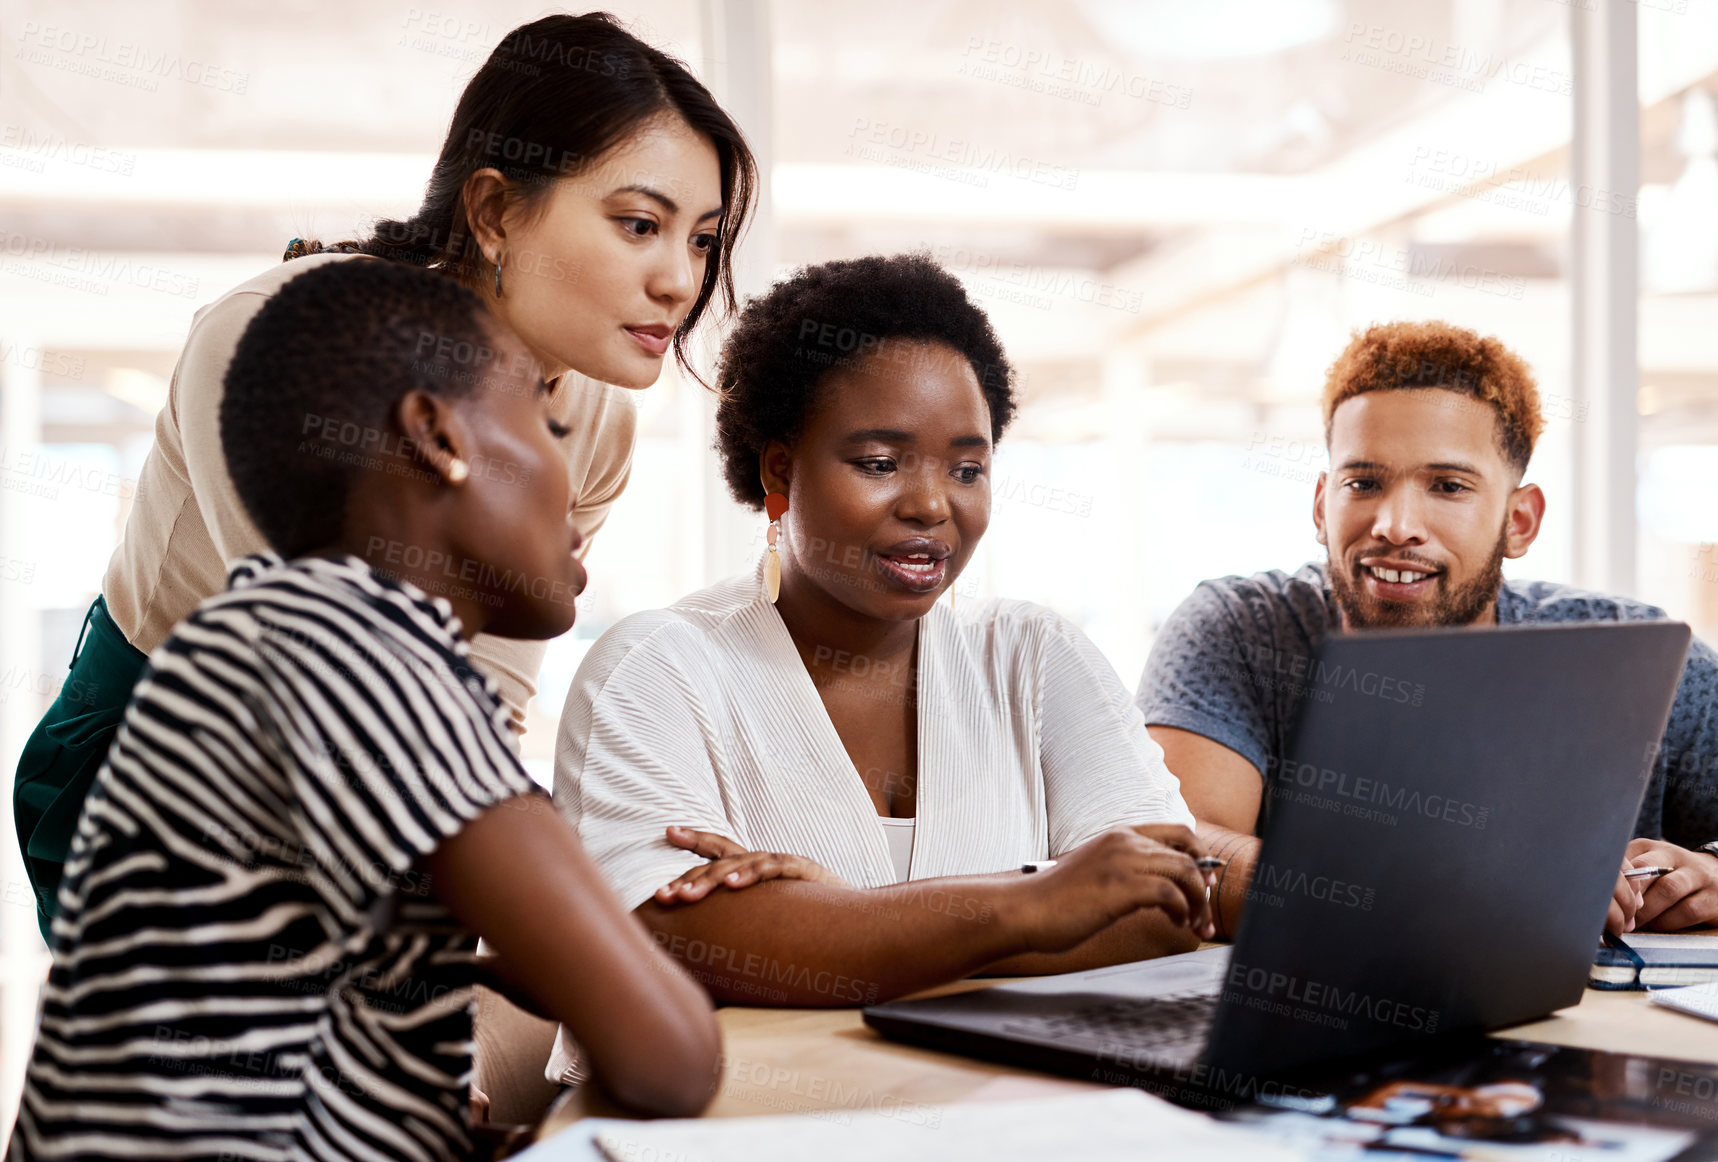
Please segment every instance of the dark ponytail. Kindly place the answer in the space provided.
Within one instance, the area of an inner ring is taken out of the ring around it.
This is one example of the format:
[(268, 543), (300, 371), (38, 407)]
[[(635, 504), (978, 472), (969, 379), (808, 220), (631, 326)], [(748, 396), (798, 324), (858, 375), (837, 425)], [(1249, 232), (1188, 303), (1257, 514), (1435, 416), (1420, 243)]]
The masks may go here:
[(419, 210), (409, 220), (378, 220), (369, 239), (327, 245), (295, 239), (284, 257), (323, 252), (363, 253), (445, 272), (471, 287), (487, 273), (487, 264), (471, 232), (463, 192), (469, 175), (492, 166), (511, 180), (508, 195), (526, 206), (548, 192), (554, 179), (588, 172), (599, 158), (651, 117), (670, 113), (711, 141), (718, 156), (724, 211), (717, 242), (696, 299), (674, 336), (675, 357), (690, 371), (687, 341), (719, 288), (725, 308), (733, 308), (732, 253), (756, 197), (758, 179), (754, 159), (737, 126), (681, 62), (633, 37), (608, 13), (547, 16), (508, 33), (469, 82), (458, 103)]

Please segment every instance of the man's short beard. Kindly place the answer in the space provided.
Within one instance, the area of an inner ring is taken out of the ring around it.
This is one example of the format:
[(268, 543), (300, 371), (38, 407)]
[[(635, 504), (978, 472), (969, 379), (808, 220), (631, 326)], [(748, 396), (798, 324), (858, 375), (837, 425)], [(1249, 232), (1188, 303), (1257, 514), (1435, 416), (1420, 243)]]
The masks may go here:
[(1495, 599), (1502, 581), (1501, 565), (1507, 546), (1507, 529), (1505, 525), (1486, 564), (1472, 580), (1452, 590), (1446, 588), (1447, 574), (1440, 574), (1437, 583), (1440, 592), (1431, 602), (1398, 602), (1371, 599), (1365, 593), (1358, 563), (1351, 572), (1345, 572), (1336, 561), (1327, 559), (1328, 578), (1347, 627), (1353, 629), (1412, 628), (1472, 625)]

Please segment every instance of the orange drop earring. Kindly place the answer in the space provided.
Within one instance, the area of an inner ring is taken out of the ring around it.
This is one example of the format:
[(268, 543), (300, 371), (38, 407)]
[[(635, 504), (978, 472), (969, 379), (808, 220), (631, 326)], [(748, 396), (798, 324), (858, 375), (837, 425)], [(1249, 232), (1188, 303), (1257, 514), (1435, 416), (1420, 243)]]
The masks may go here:
[(777, 547), (780, 534), (780, 518), (788, 509), (788, 498), (784, 493), (766, 492), (765, 506), (770, 522), (767, 533), (767, 558), (765, 564), (765, 591), (772, 605), (778, 600), (781, 574), (779, 553)]

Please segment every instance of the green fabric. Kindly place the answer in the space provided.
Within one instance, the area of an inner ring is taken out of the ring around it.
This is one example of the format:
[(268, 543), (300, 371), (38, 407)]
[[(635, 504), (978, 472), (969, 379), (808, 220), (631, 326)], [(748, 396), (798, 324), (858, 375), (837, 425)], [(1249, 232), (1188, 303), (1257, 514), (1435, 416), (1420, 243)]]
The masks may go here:
[(60, 879), (84, 801), (100, 768), (147, 660), (145, 655), (130, 644), (111, 619), (99, 595), (90, 608), (67, 676), (58, 695), (22, 749), (14, 790), (15, 821), (26, 870), (37, 900), (39, 925), (48, 943)]

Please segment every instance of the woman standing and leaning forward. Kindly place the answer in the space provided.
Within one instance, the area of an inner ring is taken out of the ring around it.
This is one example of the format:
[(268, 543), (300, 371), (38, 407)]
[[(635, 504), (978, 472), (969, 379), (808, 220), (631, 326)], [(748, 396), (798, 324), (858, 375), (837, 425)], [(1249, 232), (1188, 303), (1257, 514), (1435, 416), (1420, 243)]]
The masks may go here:
[[(736, 126), (685, 67), (599, 14), (548, 16), (509, 32), (468, 84), (456, 108), (419, 212), (407, 221), (381, 221), (369, 239), (329, 247), (294, 241), (288, 259), (199, 310), (180, 357), (123, 536), (88, 618), (61, 694), (24, 747), (13, 796), (18, 834), (46, 936), (63, 864), (79, 812), (147, 657), (200, 601), (224, 588), (228, 562), (267, 545), (237, 496), (218, 433), (224, 374), (246, 325), (290, 277), (324, 264), (382, 259), (427, 268), (469, 287), (517, 334), (550, 382), (556, 421), (570, 430), (561, 461), (578, 496), (574, 519), (587, 545), (628, 480), (636, 419), (623, 389), (652, 385), (671, 346), (684, 363), (686, 339), (718, 293), (732, 305), (730, 258), (757, 184), (752, 158)], [(517, 730), (543, 655), (543, 643), (481, 635), (471, 644), (474, 660), (496, 679)], [(294, 433), (308, 449), (352, 463), (375, 457), (380, 434), (308, 414)], [(536, 488), (556, 482), (522, 478), (519, 466), (488, 458), (470, 463), (470, 473)], [(429, 584), (455, 588), (469, 572), (466, 562), (452, 562)]]
[[(759, 569), (620, 623), (599, 639), (576, 676), (560, 726), (555, 797), (613, 890), (721, 1001), (842, 1006), (880, 1000), (979, 971), (1040, 974), (1191, 950), (1211, 929), (1192, 818), (1124, 686), (1090, 640), (1049, 609), (1018, 601), (939, 602), (971, 559), (989, 523), (991, 452), (1013, 413), (1012, 372), (988, 323), (954, 278), (926, 258), (903, 255), (810, 267), (747, 305), (723, 353), (718, 441), (732, 495), (773, 518)], [(1056, 866), (1024, 875), (1022, 864), (1050, 859)]]

